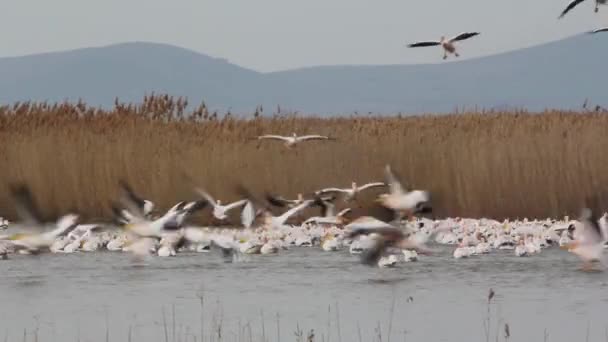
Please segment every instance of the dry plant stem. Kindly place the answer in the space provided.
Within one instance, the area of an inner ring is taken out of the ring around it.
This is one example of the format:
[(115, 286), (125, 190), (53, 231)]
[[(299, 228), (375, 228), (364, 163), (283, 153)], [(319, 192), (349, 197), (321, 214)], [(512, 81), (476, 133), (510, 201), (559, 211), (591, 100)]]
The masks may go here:
[[(109, 217), (108, 201), (116, 199), (119, 194), (117, 181), (123, 177), (139, 192), (164, 209), (180, 200), (193, 198), (191, 186), (183, 181), (184, 170), (201, 186), (217, 197), (227, 201), (235, 200), (234, 183), (243, 181), (255, 192), (271, 190), (288, 198), (329, 186), (347, 186), (352, 181), (362, 182), (382, 180), (384, 164), (390, 163), (413, 186), (432, 191), (436, 216), (512, 218), (543, 218), (577, 214), (585, 198), (608, 185), (608, 173), (602, 171), (608, 161), (608, 139), (604, 127), (608, 127), (608, 116), (602, 113), (549, 111), (535, 114), (520, 112), (487, 112), (432, 116), (398, 117), (345, 117), (335, 118), (301, 117), (287, 115), (241, 119), (230, 116), (213, 115), (203, 107), (183, 109), (185, 100), (163, 95), (149, 95), (141, 104), (125, 104), (118, 102), (116, 107), (106, 111), (78, 103), (49, 104), (24, 102), (0, 108), (0, 214), (14, 219), (14, 210), (6, 186), (9, 181), (27, 181), (47, 214), (60, 214), (73, 207), (86, 218)], [(280, 142), (250, 140), (261, 134), (291, 134), (328, 134), (338, 141), (305, 143), (289, 151)], [(360, 200), (363, 205), (372, 201), (379, 190), (363, 194)], [(599, 205), (608, 206), (608, 196), (602, 193)], [(238, 222), (238, 212), (231, 220)]]

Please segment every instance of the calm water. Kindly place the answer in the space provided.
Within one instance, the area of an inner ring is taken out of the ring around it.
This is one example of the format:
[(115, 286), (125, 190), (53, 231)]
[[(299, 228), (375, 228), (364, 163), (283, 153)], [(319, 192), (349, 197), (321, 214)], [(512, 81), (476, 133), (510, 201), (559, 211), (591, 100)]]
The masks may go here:
[[(317, 341), (359, 341), (359, 331), (364, 342), (374, 340), (376, 326), (380, 326), (383, 341), (387, 341), (389, 325), (392, 316), (391, 341), (486, 341), (483, 324), (487, 316), (487, 294), (491, 286), (497, 294), (490, 309), (493, 342), (498, 321), (510, 323), (511, 341), (543, 341), (546, 332), (548, 341), (586, 341), (606, 341), (608, 322), (608, 272), (587, 273), (578, 271), (579, 261), (573, 256), (557, 249), (545, 250), (542, 255), (530, 258), (517, 258), (508, 250), (491, 255), (458, 260), (451, 259), (451, 249), (438, 247), (440, 254), (392, 269), (366, 268), (346, 250), (332, 253), (317, 249), (293, 248), (276, 256), (253, 256), (242, 263), (225, 263), (217, 253), (183, 255), (173, 258), (153, 258), (142, 263), (135, 260), (128, 254), (100, 252), (95, 254), (47, 255), (42, 257), (16, 256), (11, 260), (0, 262), (0, 340), (23, 341), (24, 329), (27, 341), (33, 341), (37, 330), (40, 341), (106, 341), (106, 329), (113, 341), (147, 341), (165, 341), (165, 327), (169, 341), (173, 341), (173, 322), (175, 318), (175, 341), (200, 341), (201, 316), (204, 323), (203, 333), (208, 340), (212, 326), (221, 324), (223, 341), (250, 341), (249, 329), (253, 341), (269, 340), (295, 341), (294, 331), (297, 325), (306, 332), (314, 328)], [(204, 298), (203, 310), (199, 299)], [(502, 322), (499, 335), (502, 340)]]

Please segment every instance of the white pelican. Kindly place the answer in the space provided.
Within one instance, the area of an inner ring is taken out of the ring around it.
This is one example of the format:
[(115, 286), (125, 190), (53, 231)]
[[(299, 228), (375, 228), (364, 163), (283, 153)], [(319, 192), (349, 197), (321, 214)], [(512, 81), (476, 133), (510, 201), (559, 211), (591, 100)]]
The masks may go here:
[(284, 141), (284, 145), (288, 148), (294, 147), (298, 144), (305, 141), (318, 140), (336, 140), (327, 136), (319, 135), (311, 135), (299, 136), (294, 132), (291, 136), (269, 135), (263, 135), (258, 137), (257, 140), (262, 140), (266, 139)]
[(524, 239), (520, 239), (518, 242), (517, 246), (515, 248), (514, 252), (516, 256), (520, 257), (529, 256), (530, 254), (528, 249), (525, 244)]
[[(566, 14), (585, 0), (572, 0), (562, 12), (559, 17), (559, 19), (563, 18)], [(595, 12), (597, 13), (599, 10), (599, 5), (605, 5), (608, 1), (608, 0), (595, 0)]]
[(579, 220), (580, 221), (576, 228), (577, 232), (575, 241), (574, 241), (561, 247), (575, 254), (583, 260), (583, 270), (591, 270), (593, 261), (597, 261), (604, 265), (605, 263), (603, 252), (604, 251), (602, 234), (597, 219), (593, 214), (592, 210), (588, 208), (583, 208)]
[(344, 228), (349, 232), (345, 237), (351, 240), (361, 235), (369, 235), (373, 244), (369, 249), (364, 250), (361, 256), (361, 262), (366, 265), (372, 266), (376, 266), (387, 250), (392, 247), (397, 248), (414, 250), (420, 253), (427, 253), (428, 251), (424, 245), (421, 245), (407, 238), (402, 230), (395, 227), (385, 222), (369, 216), (364, 216), (355, 220)]
[(223, 206), (220, 200), (216, 200), (210, 195), (202, 189), (196, 189), (197, 193), (203, 197), (213, 208), (213, 213), (214, 217), (220, 220), (224, 220), (228, 218), (227, 213), (231, 210), (235, 209), (244, 205), (247, 203), (247, 200), (245, 199), (237, 201), (224, 205)]
[(0, 230), (4, 230), (7, 229), (10, 223), (9, 221), (2, 217), (0, 217)]
[(130, 201), (136, 205), (138, 209), (142, 212), (145, 217), (149, 217), (154, 209), (154, 203), (148, 200), (143, 199), (137, 195), (129, 185), (123, 180), (119, 180), (119, 184), (123, 190), (128, 195)]
[(389, 254), (391, 255), (381, 257), (378, 261), (378, 266), (384, 268), (391, 268), (396, 266), (398, 262), (398, 259), (396, 255), (392, 254)]
[(340, 193), (345, 194), (344, 201), (350, 201), (354, 200), (361, 191), (372, 188), (377, 187), (384, 187), (387, 185), (382, 182), (376, 182), (368, 183), (359, 187), (356, 182), (352, 182), (351, 187), (349, 188), (334, 188), (336, 187), (322, 189), (315, 192), (316, 196), (317, 195), (332, 193)]
[(427, 191), (415, 190), (411, 190), (405, 189), (395, 174), (388, 164), (385, 169), (385, 172), (390, 191), (390, 194), (381, 194), (378, 199), (378, 200), (383, 206), (401, 214), (405, 214), (408, 216), (418, 213), (422, 213), (432, 211), (432, 208), (430, 204), (430, 196)]
[(243, 222), (245, 226), (251, 226), (257, 217), (261, 217), (263, 227), (267, 229), (280, 229), (290, 217), (310, 206), (315, 201), (311, 200), (306, 200), (302, 203), (290, 209), (278, 216), (274, 216), (269, 209), (248, 190), (244, 186), (240, 185), (237, 188), (237, 192), (247, 199), (246, 210), (243, 211)]
[(24, 185), (13, 185), (11, 188), (11, 195), (16, 207), (17, 213), (22, 221), (9, 227), (9, 231), (14, 227), (19, 227), (19, 232), (10, 234), (4, 237), (4, 240), (8, 240), (14, 245), (15, 249), (29, 254), (39, 252), (50, 248), (57, 238), (64, 236), (76, 227), (78, 216), (74, 214), (68, 214), (60, 217), (58, 220), (45, 223), (37, 205), (28, 187)]
[(592, 34), (603, 32), (608, 32), (608, 27), (604, 27), (602, 28), (596, 29), (592, 31), (588, 32)]
[(448, 53), (453, 54), (457, 57), (460, 55), (456, 52), (455, 42), (465, 40), (471, 38), (480, 34), (479, 32), (465, 32), (447, 40), (443, 35), (439, 41), (422, 41), (407, 45), (408, 47), (412, 48), (417, 47), (440, 46), (444, 49), (444, 54), (443, 59), (447, 59)]

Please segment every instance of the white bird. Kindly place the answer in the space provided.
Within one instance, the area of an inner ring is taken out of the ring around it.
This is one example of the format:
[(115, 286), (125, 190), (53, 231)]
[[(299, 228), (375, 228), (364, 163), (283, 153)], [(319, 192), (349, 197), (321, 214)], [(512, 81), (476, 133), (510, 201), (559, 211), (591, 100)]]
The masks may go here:
[(420, 253), (427, 253), (428, 249), (424, 245), (406, 237), (403, 231), (381, 220), (366, 215), (355, 220), (345, 227), (348, 232), (345, 237), (352, 240), (361, 235), (370, 235), (372, 246), (368, 249), (364, 250), (361, 256), (361, 262), (366, 265), (373, 266), (378, 265), (378, 263), (390, 248), (407, 249), (414, 250)]
[[(586, 0), (572, 0), (562, 12), (559, 17), (559, 19), (563, 18), (566, 14), (580, 4)], [(599, 10), (599, 5), (605, 5), (608, 1), (608, 0), (595, 0), (595, 12), (597, 13)]]
[(385, 172), (390, 191), (390, 194), (381, 194), (378, 199), (378, 200), (383, 206), (401, 214), (404, 214), (408, 216), (418, 213), (428, 212), (432, 210), (430, 203), (430, 196), (427, 191), (415, 190), (411, 190), (405, 189), (389, 165), (386, 165)]
[(232, 210), (242, 206), (246, 204), (247, 200), (245, 199), (237, 201), (224, 205), (223, 206), (221, 200), (216, 200), (209, 194), (205, 191), (201, 189), (196, 189), (197, 193), (203, 197), (213, 208), (213, 213), (214, 217), (220, 220), (224, 220), (228, 218), (227, 213)]
[(602, 27), (604, 28), (599, 28), (589, 32), (589, 33), (593, 34), (603, 32), (608, 32), (608, 27)]
[(412, 48), (417, 47), (440, 46), (444, 49), (444, 54), (443, 59), (447, 59), (448, 54), (454, 54), (457, 58), (459, 55), (456, 51), (455, 42), (465, 40), (471, 38), (480, 34), (479, 32), (465, 32), (447, 40), (443, 35), (439, 41), (424, 41), (413, 43), (406, 46)]
[(19, 223), (13, 224), (8, 228), (9, 232), (13, 228), (18, 228), (19, 232), (7, 235), (3, 239), (11, 242), (16, 249), (25, 253), (37, 253), (50, 248), (57, 238), (64, 236), (76, 227), (78, 216), (74, 214), (70, 214), (64, 215), (55, 221), (45, 222), (33, 197), (28, 187), (24, 185), (13, 185), (11, 188), (11, 194), (16, 207), (17, 213), (21, 220)]
[(352, 182), (351, 187), (349, 188), (336, 188), (334, 187), (322, 189), (315, 192), (316, 195), (331, 193), (341, 193), (345, 194), (344, 201), (351, 201), (356, 199), (357, 195), (364, 190), (369, 189), (376, 187), (383, 187), (387, 185), (382, 182), (376, 182), (368, 183), (359, 187), (356, 182)]
[(284, 145), (288, 148), (294, 147), (298, 144), (305, 141), (318, 140), (336, 140), (327, 136), (319, 135), (313, 135), (297, 136), (295, 132), (291, 136), (269, 135), (263, 135), (258, 137), (257, 140), (262, 140), (266, 139), (284, 141)]
[[(251, 226), (257, 217), (261, 216), (261, 225), (267, 229), (278, 229), (282, 228), (288, 219), (292, 216), (310, 206), (315, 201), (311, 200), (306, 200), (302, 203), (290, 209), (278, 216), (274, 216), (268, 208), (259, 200), (252, 195), (251, 192), (241, 185), (238, 185), (237, 190), (241, 195), (247, 199), (247, 204), (242, 217), (245, 226)], [(258, 209), (254, 209), (257, 205)]]
[(572, 242), (561, 247), (576, 255), (583, 260), (583, 270), (591, 270), (593, 261), (597, 261), (604, 265), (605, 262), (603, 254), (603, 237), (598, 222), (591, 209), (587, 208), (583, 208), (579, 219), (579, 223), (576, 227), (577, 232), (576, 239)]

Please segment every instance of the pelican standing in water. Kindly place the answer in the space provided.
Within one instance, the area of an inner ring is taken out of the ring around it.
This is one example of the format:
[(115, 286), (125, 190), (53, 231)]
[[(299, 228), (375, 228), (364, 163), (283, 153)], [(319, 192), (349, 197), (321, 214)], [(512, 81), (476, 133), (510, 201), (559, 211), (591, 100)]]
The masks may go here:
[(480, 34), (479, 32), (465, 32), (447, 40), (443, 35), (439, 41), (422, 41), (407, 45), (410, 48), (418, 47), (439, 46), (439, 45), (443, 48), (444, 52), (443, 60), (447, 59), (448, 54), (453, 54), (457, 57), (461, 56), (457, 52), (454, 44), (455, 42), (465, 40), (471, 38)]
[(336, 140), (327, 136), (319, 135), (311, 135), (299, 136), (294, 132), (291, 136), (269, 135), (263, 135), (256, 138), (259, 140), (275, 140), (284, 141), (285, 146), (290, 149), (294, 147), (298, 144), (305, 141), (320, 140)]
[[(572, 0), (562, 12), (559, 17), (559, 19), (563, 18), (565, 15), (581, 3), (585, 1), (586, 0)], [(596, 14), (599, 10), (599, 5), (606, 5), (608, 1), (608, 0), (595, 0), (595, 12)]]

